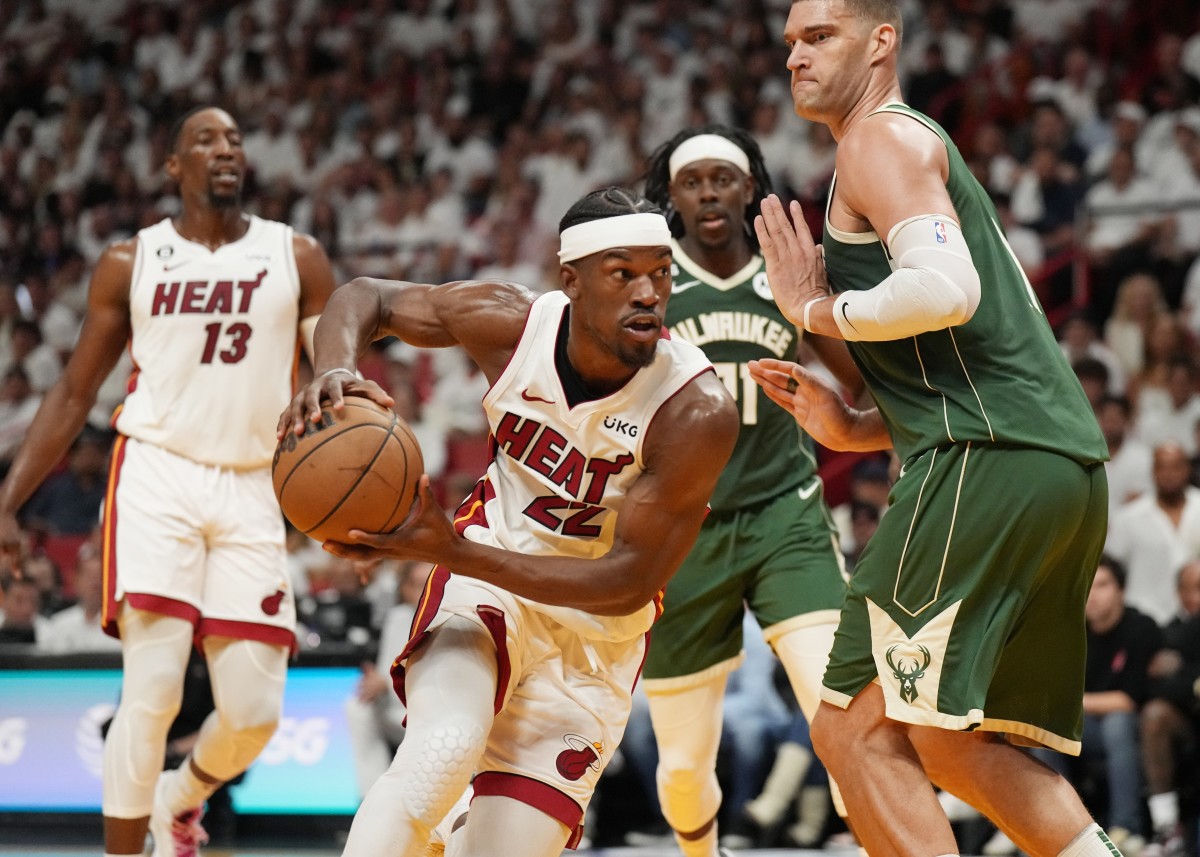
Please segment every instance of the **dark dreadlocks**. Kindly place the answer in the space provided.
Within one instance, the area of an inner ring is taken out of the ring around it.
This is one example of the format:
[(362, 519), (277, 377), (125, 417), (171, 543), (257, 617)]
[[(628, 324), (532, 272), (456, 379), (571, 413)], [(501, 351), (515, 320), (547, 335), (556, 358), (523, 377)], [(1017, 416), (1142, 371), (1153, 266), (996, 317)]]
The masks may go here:
[(644, 179), (646, 197), (663, 209), (673, 236), (679, 239), (686, 231), (670, 200), (669, 160), (676, 148), (687, 139), (703, 134), (715, 134), (729, 139), (746, 153), (749, 160), (754, 187), (754, 200), (744, 211), (744, 228), (752, 248), (758, 250), (758, 239), (753, 227), (754, 218), (759, 212), (759, 201), (774, 190), (759, 146), (749, 132), (721, 124), (710, 124), (703, 126), (685, 129), (663, 144), (651, 155)]

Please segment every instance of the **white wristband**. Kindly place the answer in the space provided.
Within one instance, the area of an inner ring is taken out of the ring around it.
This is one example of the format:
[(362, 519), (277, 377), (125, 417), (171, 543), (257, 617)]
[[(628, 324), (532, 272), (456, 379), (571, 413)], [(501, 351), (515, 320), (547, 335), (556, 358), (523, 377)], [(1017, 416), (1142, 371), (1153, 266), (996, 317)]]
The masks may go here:
[(805, 303), (802, 313), (802, 326), (805, 331), (811, 331), (810, 318), (811, 309), (814, 304), (822, 300), (828, 296), (824, 296), (812, 299)]
[(341, 372), (351, 375), (358, 379), (360, 375), (355, 371), (340, 367), (323, 372), (313, 380), (316, 381), (320, 381), (333, 374)]

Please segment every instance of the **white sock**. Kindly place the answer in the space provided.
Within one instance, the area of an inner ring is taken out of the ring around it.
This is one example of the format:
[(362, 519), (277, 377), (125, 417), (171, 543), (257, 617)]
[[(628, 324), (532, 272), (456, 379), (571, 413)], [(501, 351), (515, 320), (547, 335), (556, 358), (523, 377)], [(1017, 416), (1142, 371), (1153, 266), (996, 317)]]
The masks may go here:
[(1073, 839), (1060, 853), (1059, 857), (1120, 857), (1121, 853), (1098, 824), (1092, 823)]
[(714, 822), (706, 834), (698, 838), (692, 839), (685, 839), (676, 832), (675, 839), (684, 857), (720, 857), (718, 850), (718, 835), (717, 824)]
[(1172, 829), (1178, 824), (1179, 816), (1178, 796), (1176, 792), (1172, 791), (1148, 796), (1148, 806), (1154, 830), (1159, 831)]
[(167, 783), (163, 792), (164, 802), (173, 817), (202, 806), (220, 784), (206, 782), (196, 777), (192, 771), (190, 755), (177, 770), (163, 773)]

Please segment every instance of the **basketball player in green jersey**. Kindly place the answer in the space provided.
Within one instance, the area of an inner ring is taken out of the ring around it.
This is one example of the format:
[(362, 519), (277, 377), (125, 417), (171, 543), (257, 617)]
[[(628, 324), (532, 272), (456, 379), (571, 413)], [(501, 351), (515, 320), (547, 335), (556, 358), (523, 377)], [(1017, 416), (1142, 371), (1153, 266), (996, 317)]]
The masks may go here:
[[(794, 357), (801, 334), (775, 305), (752, 225), (759, 201), (771, 188), (758, 144), (744, 131), (715, 125), (685, 130), (661, 146), (650, 159), (645, 194), (667, 212), (673, 235), (673, 286), (666, 319), (671, 335), (701, 347), (736, 400), (742, 420), (737, 445), (710, 501), (711, 511), (691, 552), (665, 591), (663, 615), (654, 629), (643, 679), (659, 751), (657, 779), (661, 807), (686, 857), (717, 857), (716, 817), (722, 797), (715, 772), (727, 676), (741, 663), (744, 604), (749, 606), (784, 666), (805, 715), (811, 719), (818, 705), (821, 681), (847, 585), (836, 533), (824, 496), (810, 440), (788, 414), (770, 403), (748, 375), (751, 359)], [(842, 342), (812, 336), (809, 344), (856, 394), (863, 383)]]
[(957, 853), (953, 832), (935, 797), (932, 781), (977, 806), (1031, 856), (1108, 857), (1119, 854), (1068, 783), (1012, 744), (1039, 744), (1078, 753), (1085, 652), (1084, 607), (1106, 528), (1105, 444), (1080, 386), (1054, 341), (1041, 307), (1004, 237), (992, 204), (941, 127), (903, 105), (895, 71), (902, 26), (896, 0), (796, 0), (784, 31), (796, 113), (828, 125), (839, 146), (820, 253), (793, 202), (789, 216), (776, 196), (765, 199), (755, 224), (775, 298), (788, 318), (812, 332), (847, 340), (878, 408), (853, 411), (805, 369), (774, 360), (755, 363), (752, 376), (820, 442), (841, 450), (894, 447), (903, 465), (890, 508), (855, 569), (833, 647), (812, 735), (818, 754), (838, 781), (858, 835), (872, 857), (929, 857)]

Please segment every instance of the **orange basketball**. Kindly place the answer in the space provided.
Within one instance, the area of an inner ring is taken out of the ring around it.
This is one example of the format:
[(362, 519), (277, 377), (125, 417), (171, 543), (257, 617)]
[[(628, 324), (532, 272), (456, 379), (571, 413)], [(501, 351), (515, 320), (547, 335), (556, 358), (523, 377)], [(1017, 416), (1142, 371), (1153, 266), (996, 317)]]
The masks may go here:
[(287, 434), (277, 447), (272, 464), (273, 487), (286, 518), (298, 529), (316, 540), (346, 541), (351, 528), (369, 532), (391, 532), (405, 520), (416, 497), (417, 483), (423, 472), (423, 458), (417, 441), (408, 425), (394, 413), (362, 397), (346, 397), (344, 413), (339, 417), (330, 406), (323, 407), (320, 423), (309, 422), (303, 435)]

